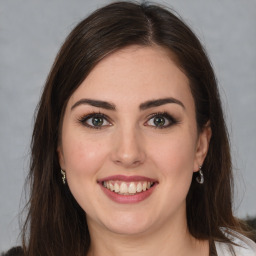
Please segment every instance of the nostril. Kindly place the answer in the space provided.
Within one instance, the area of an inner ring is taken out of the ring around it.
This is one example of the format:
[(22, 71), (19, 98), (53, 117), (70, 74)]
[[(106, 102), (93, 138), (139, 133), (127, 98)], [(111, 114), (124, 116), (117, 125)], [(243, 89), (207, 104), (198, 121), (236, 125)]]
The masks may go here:
[(129, 139), (126, 135), (124, 141), (121, 140), (121, 142), (115, 146), (114, 144), (111, 151), (111, 159), (115, 164), (120, 165), (127, 167), (134, 167), (139, 165), (145, 161), (145, 153), (143, 149), (137, 144), (139, 144), (139, 140), (134, 141), (134, 139)]
[(119, 160), (121, 159), (117, 159), (113, 161), (116, 163), (114, 164), (121, 165), (122, 165), (126, 167), (135, 167), (141, 164), (143, 162), (139, 160), (132, 161), (134, 160), (125, 159)]

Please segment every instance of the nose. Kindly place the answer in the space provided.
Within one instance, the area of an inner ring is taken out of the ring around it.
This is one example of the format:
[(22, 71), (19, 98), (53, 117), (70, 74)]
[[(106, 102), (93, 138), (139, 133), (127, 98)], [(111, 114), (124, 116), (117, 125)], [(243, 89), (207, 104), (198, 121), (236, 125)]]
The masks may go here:
[(121, 166), (125, 168), (133, 168), (138, 166), (144, 163), (146, 156), (144, 148), (142, 136), (134, 129), (126, 129), (114, 135), (115, 137), (113, 140), (112, 151), (111, 155), (112, 161), (116, 164)]

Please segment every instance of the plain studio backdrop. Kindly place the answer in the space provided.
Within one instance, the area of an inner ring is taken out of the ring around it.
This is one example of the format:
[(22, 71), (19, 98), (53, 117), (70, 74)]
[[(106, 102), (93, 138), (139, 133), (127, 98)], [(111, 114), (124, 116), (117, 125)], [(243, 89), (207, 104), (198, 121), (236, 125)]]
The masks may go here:
[[(28, 169), (30, 137), (32, 132), (34, 111), (39, 99), (45, 80), (59, 48), (67, 35), (75, 25), (92, 11), (112, 1), (96, 0), (92, 1), (82, 0), (0, 0), (0, 161), (0, 251), (5, 250), (19, 242), (18, 237), (19, 233), (18, 214), (24, 205), (23, 186)], [(235, 193), (235, 209), (236, 215), (243, 218), (256, 215), (256, 174), (255, 170), (256, 160), (256, 21), (256, 0), (192, 0), (168, 0), (155, 2), (174, 8), (183, 18), (198, 36), (208, 52), (218, 79), (232, 145), (232, 152), (236, 186)]]

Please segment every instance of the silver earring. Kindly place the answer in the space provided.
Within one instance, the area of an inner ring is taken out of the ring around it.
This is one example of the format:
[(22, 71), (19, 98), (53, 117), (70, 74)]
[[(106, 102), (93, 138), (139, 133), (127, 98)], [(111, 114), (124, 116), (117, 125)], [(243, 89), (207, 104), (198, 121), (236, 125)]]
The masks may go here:
[(199, 176), (196, 177), (196, 181), (200, 184), (203, 184), (204, 182), (204, 177), (203, 173), (201, 169), (202, 169), (202, 165), (201, 167), (200, 165), (199, 169), (198, 173), (199, 171)]
[(61, 168), (62, 180), (63, 184), (67, 183), (66, 182), (66, 175), (65, 170), (64, 172)]

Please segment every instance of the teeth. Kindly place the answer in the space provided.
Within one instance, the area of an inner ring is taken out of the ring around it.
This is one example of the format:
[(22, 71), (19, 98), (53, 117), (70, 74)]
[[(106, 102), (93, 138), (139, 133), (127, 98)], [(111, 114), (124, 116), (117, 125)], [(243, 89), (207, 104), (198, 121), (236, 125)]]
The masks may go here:
[(143, 182), (130, 182), (112, 181), (104, 181), (103, 184), (104, 187), (116, 193), (126, 195), (133, 195), (140, 192), (148, 190), (154, 183), (145, 181)]
[(109, 189), (112, 191), (114, 191), (114, 185), (110, 183), (109, 185)]
[(114, 189), (116, 193), (120, 191), (119, 185), (116, 183), (114, 185)]
[(137, 186), (137, 192), (141, 192), (142, 190), (142, 184), (139, 182)]
[(120, 193), (122, 193), (123, 194), (128, 192), (128, 188), (126, 183), (124, 182), (122, 182), (120, 188)]
[(143, 182), (143, 186), (142, 187), (143, 191), (146, 191), (147, 187), (147, 182)]
[(137, 187), (136, 187), (134, 182), (131, 182), (129, 186), (128, 192), (131, 193), (136, 193)]

